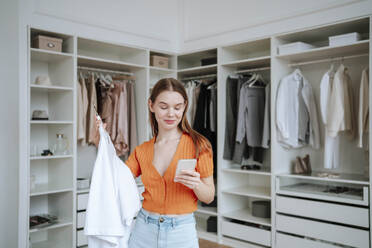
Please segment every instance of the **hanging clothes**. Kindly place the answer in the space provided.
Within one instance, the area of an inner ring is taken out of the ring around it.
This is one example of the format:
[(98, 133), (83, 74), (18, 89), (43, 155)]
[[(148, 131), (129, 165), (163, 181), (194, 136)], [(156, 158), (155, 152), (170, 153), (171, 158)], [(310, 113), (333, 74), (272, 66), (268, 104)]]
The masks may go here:
[(246, 137), (246, 141), (249, 147), (262, 147), (262, 139), (264, 122), (265, 102), (265, 87), (250, 87), (246, 82), (240, 90), (240, 100), (238, 109), (237, 130), (236, 139), (240, 144), (242, 141), (244, 136)]
[(264, 121), (262, 139), (262, 147), (265, 148), (269, 148), (270, 144), (270, 84), (267, 84), (265, 88), (265, 100), (264, 117)]
[(194, 92), (197, 85), (197, 82), (193, 81), (189, 81), (185, 84), (185, 88), (188, 98), (188, 110), (186, 114), (188, 120), (190, 125), (192, 126), (193, 125), (196, 111), (196, 104), (197, 100), (195, 97), (195, 96)]
[(330, 98), (332, 87), (334, 80), (334, 73), (332, 69), (324, 74), (321, 80), (320, 87), (320, 107), (322, 120), (325, 127), (324, 150), (324, 168), (329, 169), (333, 169), (339, 167), (340, 149), (340, 140), (339, 136), (333, 137), (329, 136), (327, 132), (327, 122), (329, 98)]
[(359, 101), (358, 124), (358, 147), (363, 148), (366, 150), (370, 149), (369, 148), (369, 140), (368, 136), (369, 130), (369, 70), (365, 68), (362, 72), (362, 74), (359, 93)]
[(86, 82), (87, 83), (88, 101), (89, 102), (87, 111), (86, 132), (86, 139), (88, 144), (94, 144), (96, 137), (95, 117), (95, 113), (94, 106), (97, 106), (97, 99), (95, 83), (95, 78), (93, 74), (90, 74)]
[(137, 131), (136, 112), (135, 97), (134, 84), (134, 80), (132, 80), (126, 84), (128, 96), (127, 98), (127, 102), (129, 114), (128, 119), (129, 123), (128, 125), (129, 141), (128, 146), (129, 144), (129, 151), (124, 155), (127, 159), (128, 155), (133, 152), (135, 148), (138, 144)]
[[(210, 104), (212, 92), (208, 87), (216, 83), (212, 81), (208, 83), (201, 81), (200, 84), (200, 91), (198, 99), (193, 129), (206, 137), (210, 142), (212, 146), (213, 154), (214, 168), (214, 172), (217, 176), (217, 168), (216, 164), (217, 158), (217, 133), (211, 130), (210, 121), (211, 115), (214, 115), (210, 111)], [(216, 117), (211, 117), (214, 118), (216, 121)]]
[(87, 142), (86, 137), (87, 117), (87, 113), (89, 101), (88, 100), (88, 95), (84, 77), (80, 74), (77, 86), (78, 107), (77, 126), (77, 138), (78, 142), (82, 145), (86, 145)]
[(226, 86), (226, 114), (225, 135), (224, 150), (223, 159), (231, 160), (235, 163), (239, 164), (243, 164), (244, 160), (250, 158), (254, 161), (259, 163), (263, 163), (263, 151), (262, 147), (251, 147), (247, 145), (246, 135), (243, 135), (241, 142), (236, 141), (238, 115), (240, 99), (240, 94), (242, 87), (251, 77), (249, 76), (240, 76), (231, 75), (227, 77)]
[(119, 89), (119, 97), (117, 103), (117, 108), (115, 112), (117, 117), (116, 120), (116, 136), (113, 140), (114, 145), (118, 156), (121, 156), (125, 154), (129, 151), (129, 137), (128, 132), (129, 128), (128, 126), (129, 122), (128, 121), (129, 117), (128, 112), (128, 105), (127, 100), (128, 96), (127, 92), (126, 81), (114, 81), (115, 88)]
[(319, 126), (315, 101), (315, 100), (311, 86), (298, 68), (293, 73), (283, 78), (278, 86), (276, 103), (276, 117), (277, 139), (282, 146), (288, 148), (298, 148), (308, 144), (317, 150), (320, 146), (320, 141)]
[(330, 92), (327, 109), (327, 134), (332, 137), (336, 137), (341, 131), (345, 131), (352, 140), (354, 136), (356, 129), (354, 114), (353, 97), (351, 85), (352, 84), (351, 79), (347, 72), (347, 70), (344, 65), (341, 64), (335, 74), (333, 83), (332, 88)]

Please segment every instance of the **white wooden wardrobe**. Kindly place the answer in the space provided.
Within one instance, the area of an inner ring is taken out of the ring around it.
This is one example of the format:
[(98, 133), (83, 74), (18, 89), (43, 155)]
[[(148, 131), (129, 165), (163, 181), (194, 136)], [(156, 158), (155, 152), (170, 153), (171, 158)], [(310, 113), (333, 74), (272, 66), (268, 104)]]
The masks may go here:
[[(216, 74), (218, 94), (217, 158), (218, 172), (217, 193), (218, 199), (217, 208), (199, 206), (196, 216), (199, 237), (234, 247), (325, 248), (352, 247), (366, 248), (371, 246), (370, 218), (370, 156), (357, 147), (356, 142), (341, 138), (341, 167), (331, 172), (340, 174), (338, 178), (322, 178), (315, 174), (319, 171), (328, 171), (323, 168), (324, 141), (318, 151), (309, 147), (287, 150), (277, 142), (275, 120), (276, 91), (281, 79), (296, 68), (300, 69), (313, 87), (319, 115), (319, 88), (321, 77), (330, 67), (330, 58), (334, 59), (336, 66), (341, 62), (348, 68), (353, 84), (353, 91), (358, 93), (362, 69), (371, 66), (372, 58), (370, 52), (372, 22), (370, 16), (356, 19), (245, 42), (217, 47), (185, 54), (178, 54), (88, 39), (71, 34), (64, 34), (33, 27), (29, 28), (29, 41), (28, 120), (28, 177), (25, 182), (34, 174), (37, 187), (28, 190), (29, 204), (27, 208), (30, 216), (48, 211), (61, 219), (58, 224), (39, 229), (27, 229), (28, 237), (33, 247), (48, 247), (67, 248), (85, 245), (83, 232), (85, 203), (89, 190), (77, 191), (76, 178), (90, 176), (95, 157), (95, 148), (79, 146), (76, 141), (76, 119), (77, 111), (76, 90), (78, 66), (84, 66), (135, 73), (135, 84), (138, 142), (142, 143), (150, 137), (151, 132), (148, 124), (147, 103), (150, 88), (159, 79), (165, 77), (175, 77), (183, 79), (193, 76)], [(239, 165), (222, 158), (224, 146), (226, 110), (226, 79), (238, 70), (259, 70), (271, 83), (271, 147), (265, 151), (263, 166), (264, 170), (258, 171), (241, 170)], [(46, 147), (53, 144), (57, 132), (63, 132), (68, 140), (70, 151), (67, 155), (45, 157), (31, 156), (31, 146)], [(63, 52), (52, 52), (31, 48), (31, 39), (38, 34), (50, 34), (64, 39)], [(362, 33), (362, 40), (348, 45), (333, 47), (328, 46), (328, 36), (357, 32)], [(312, 168), (314, 172), (311, 176), (291, 174), (294, 158), (310, 154)], [(258, 199), (271, 201), (271, 219), (253, 217), (251, 213), (251, 202)], [(278, 46), (297, 41), (309, 43), (317, 47), (307, 51), (282, 55), (278, 55)], [(336, 195), (302, 187), (306, 183), (320, 188), (341, 186), (358, 189), (362, 195)], [(170, 70), (149, 66), (150, 54), (160, 54), (168, 56), (170, 60)], [(44, 108), (50, 113), (49, 121), (31, 121), (32, 110)], [(206, 220), (210, 216), (218, 216), (218, 233), (206, 232)], [(54, 86), (39, 86), (34, 84), (36, 75), (48, 74)], [(200, 59), (217, 56), (217, 65), (200, 66)], [(325, 136), (321, 124), (321, 137)]]

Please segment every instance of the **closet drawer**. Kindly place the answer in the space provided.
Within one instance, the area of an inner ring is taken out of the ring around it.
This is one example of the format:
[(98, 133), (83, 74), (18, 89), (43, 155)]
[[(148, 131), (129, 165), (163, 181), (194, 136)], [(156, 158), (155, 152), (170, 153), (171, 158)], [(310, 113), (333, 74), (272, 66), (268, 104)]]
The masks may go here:
[(81, 231), (77, 231), (77, 244), (78, 248), (80, 246), (88, 245), (87, 237), (85, 236), (84, 231), (85, 230), (79, 230)]
[(369, 232), (365, 230), (337, 225), (335, 224), (331, 224), (315, 221), (299, 218), (286, 216), (277, 214), (276, 218), (276, 222), (277, 230), (285, 232), (318, 239), (326, 241), (334, 242), (347, 245), (354, 247), (363, 248), (369, 247)]
[(78, 212), (77, 215), (77, 228), (84, 228), (85, 224), (85, 222), (86, 212), (85, 211), (83, 212)]
[(340, 246), (338, 246), (322, 242), (306, 239), (293, 236), (280, 233), (277, 233), (276, 238), (276, 247), (279, 248), (315, 248), (313, 247), (320, 248), (340, 248)]
[(276, 196), (276, 211), (279, 212), (294, 215), (311, 218), (329, 221), (339, 223), (368, 228), (369, 226), (369, 213), (368, 209), (364, 208), (344, 205), (331, 203), (321, 202), (281, 196)]
[(88, 202), (89, 194), (81, 194), (77, 195), (77, 210), (86, 210)]
[(222, 234), (227, 236), (251, 242), (267, 246), (271, 246), (271, 231), (253, 227), (243, 225), (229, 222), (230, 221), (222, 221), (222, 226), (221, 230)]

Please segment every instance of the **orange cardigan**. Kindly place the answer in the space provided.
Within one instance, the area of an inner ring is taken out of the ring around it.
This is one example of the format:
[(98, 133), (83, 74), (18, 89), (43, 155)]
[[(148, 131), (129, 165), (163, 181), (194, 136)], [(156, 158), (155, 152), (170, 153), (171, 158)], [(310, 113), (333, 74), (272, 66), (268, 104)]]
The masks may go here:
[[(145, 192), (141, 195), (144, 197), (143, 208), (148, 211), (160, 214), (185, 214), (194, 212), (197, 208), (197, 198), (194, 192), (183, 184), (174, 182), (174, 177), (178, 159), (190, 159), (195, 158), (196, 153), (194, 144), (191, 138), (187, 133), (183, 133), (179, 142), (178, 146), (170, 164), (162, 177), (160, 175), (152, 163), (153, 159), (155, 137), (136, 147), (126, 162), (127, 165), (136, 177), (140, 176), (145, 187)], [(200, 152), (196, 167), (196, 171), (200, 173), (200, 178), (208, 177), (213, 175), (213, 159), (211, 151)]]

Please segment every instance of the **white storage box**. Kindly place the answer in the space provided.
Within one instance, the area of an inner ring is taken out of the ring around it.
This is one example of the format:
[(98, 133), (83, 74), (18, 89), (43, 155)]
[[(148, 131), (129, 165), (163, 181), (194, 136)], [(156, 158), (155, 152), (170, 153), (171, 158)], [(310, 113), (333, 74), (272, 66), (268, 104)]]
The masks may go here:
[(355, 32), (346, 34), (341, 35), (331, 36), (329, 38), (329, 46), (341, 46), (351, 44), (361, 40), (361, 36), (359, 33)]
[(292, 43), (281, 45), (277, 48), (279, 48), (278, 53), (279, 55), (295, 53), (308, 50), (314, 48), (315, 48), (315, 46), (302, 42), (295, 42), (293, 43)]
[(89, 188), (89, 180), (90, 182), (89, 178), (77, 178), (77, 189), (82, 190), (80, 189), (85, 189)]

